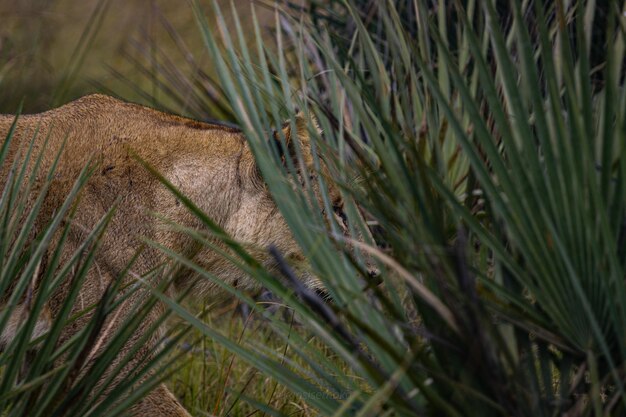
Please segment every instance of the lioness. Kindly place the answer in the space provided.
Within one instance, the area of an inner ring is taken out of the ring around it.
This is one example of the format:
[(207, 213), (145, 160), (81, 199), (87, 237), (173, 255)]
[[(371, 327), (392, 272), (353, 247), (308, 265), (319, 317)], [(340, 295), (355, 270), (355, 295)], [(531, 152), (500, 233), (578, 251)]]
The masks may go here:
[[(166, 230), (150, 212), (157, 212), (185, 226), (199, 228), (199, 222), (171, 193), (132, 156), (131, 150), (161, 173), (235, 239), (263, 248), (273, 245), (289, 259), (298, 263), (303, 258), (295, 241), (259, 175), (253, 156), (241, 131), (219, 125), (202, 123), (100, 95), (91, 95), (45, 113), (20, 116), (8, 159), (15, 155), (20, 147), (30, 141), (36, 129), (40, 132), (34, 144), (35, 152), (41, 151), (47, 139), (40, 172), (46, 172), (63, 145), (55, 176), (44, 204), (43, 215), (51, 216), (68, 193), (80, 171), (90, 159), (97, 162), (97, 169), (82, 191), (80, 201), (72, 225), (66, 257), (75, 250), (88, 232), (113, 204), (118, 203), (117, 213), (109, 226), (92, 269), (79, 297), (81, 304), (74, 307), (77, 311), (98, 301), (108, 285), (125, 267), (140, 245), (141, 238), (146, 238), (177, 251), (183, 250), (188, 243), (183, 235)], [(134, 416), (189, 416), (187, 412), (163, 384), (131, 409)], [(204, 249), (194, 257), (198, 263), (228, 283), (242, 285), (255, 285), (240, 270), (211, 251)], [(149, 249), (141, 253), (133, 268), (140, 275), (164, 260), (164, 255)], [(292, 133), (287, 126), (284, 131), (287, 142), (299, 139), (305, 152), (309, 148), (306, 122), (301, 119), (296, 123), (298, 132)], [(49, 303), (51, 317), (57, 314), (68, 291), (68, 282)], [(15, 117), (0, 115), (0, 137), (5, 137)], [(193, 279), (189, 275), (181, 274), (173, 286), (175, 291), (188, 288)], [(150, 355), (158, 341), (156, 336), (136, 356)], [(196, 292), (207, 293), (214, 289), (210, 283), (201, 281)], [(65, 330), (66, 340), (84, 320)], [(1, 169), (1, 182), (6, 182), (8, 166)], [(141, 327), (147, 329), (158, 312)], [(12, 337), (4, 331), (3, 340)], [(312, 276), (304, 274), (304, 279), (313, 280)]]

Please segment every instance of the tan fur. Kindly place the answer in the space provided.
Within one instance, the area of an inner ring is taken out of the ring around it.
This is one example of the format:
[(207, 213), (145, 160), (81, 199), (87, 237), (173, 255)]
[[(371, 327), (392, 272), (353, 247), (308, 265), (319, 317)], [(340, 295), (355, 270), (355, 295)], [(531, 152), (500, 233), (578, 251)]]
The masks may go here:
[[(96, 162), (96, 171), (82, 192), (65, 255), (66, 260), (101, 217), (117, 202), (118, 208), (97, 255), (95, 267), (91, 270), (74, 310), (78, 311), (98, 301), (109, 283), (122, 271), (141, 243), (141, 238), (148, 238), (177, 251), (184, 251), (189, 245), (189, 239), (164, 227), (150, 212), (157, 212), (182, 225), (196, 228), (200, 224), (186, 208), (133, 158), (131, 150), (161, 173), (209, 215), (235, 239), (250, 243), (260, 257), (270, 263), (263, 251), (271, 244), (276, 246), (289, 259), (303, 259), (286, 224), (259, 177), (252, 154), (241, 132), (235, 129), (193, 121), (100, 95), (91, 95), (45, 113), (20, 116), (8, 161), (15, 157), (20, 147), (28, 144), (36, 130), (40, 132), (35, 141), (35, 153), (43, 152), (41, 172), (45, 173), (66, 141), (54, 179), (43, 208), (41, 225), (54, 213), (68, 193), (83, 166), (91, 160)], [(134, 416), (188, 416), (186, 412), (164, 386), (160, 386), (132, 410)], [(199, 263), (226, 282), (243, 286), (253, 286), (254, 282), (231, 264), (209, 250), (204, 250), (195, 257)], [(141, 274), (165, 261), (164, 256), (154, 249), (146, 249), (133, 267), (134, 274)], [(132, 313), (133, 299), (120, 306), (120, 313), (109, 318), (98, 342), (99, 347), (120, 320)], [(59, 311), (68, 288), (67, 284), (48, 302), (52, 318)], [(137, 361), (155, 351), (159, 340), (157, 334), (137, 355)], [(180, 274), (172, 291), (188, 288), (194, 278), (189, 274)], [(13, 120), (13, 116), (0, 116), (0, 137), (5, 137)], [(88, 320), (88, 315), (66, 329), (62, 339), (67, 339)], [(197, 288), (200, 293), (210, 293), (215, 286), (202, 280)], [(142, 329), (146, 329), (160, 314), (161, 306), (150, 315)], [(8, 169), (7, 163), (1, 170), (0, 182), (5, 183)], [(0, 337), (5, 342), (15, 333), (7, 332)], [(129, 365), (129, 371), (136, 361)]]
[[(14, 308), (7, 322), (0, 335), (0, 349), (3, 349), (11, 340), (15, 338), (19, 330), (21, 324), (25, 322), (28, 317), (28, 307), (24, 304), (20, 304)], [(49, 309), (45, 306), (41, 314), (37, 319), (36, 323), (31, 335), (30, 340), (32, 341), (45, 334), (50, 328), (52, 323)]]

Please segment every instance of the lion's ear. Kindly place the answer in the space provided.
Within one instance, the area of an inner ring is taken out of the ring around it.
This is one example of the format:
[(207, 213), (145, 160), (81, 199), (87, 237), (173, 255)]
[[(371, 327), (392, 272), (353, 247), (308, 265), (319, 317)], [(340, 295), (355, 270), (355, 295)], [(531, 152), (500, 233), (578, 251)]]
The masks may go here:
[(278, 142), (278, 147), (283, 160), (286, 153), (292, 158), (296, 158), (296, 147), (295, 142), (298, 141), (302, 154), (306, 161), (307, 165), (312, 161), (311, 148), (311, 141), (310, 128), (315, 129), (319, 134), (321, 131), (314, 115), (310, 113), (309, 117), (305, 116), (303, 112), (297, 112), (294, 122), (295, 126), (295, 132), (293, 132), (291, 121), (286, 121), (282, 127), (282, 132), (284, 136), (287, 149), (283, 148), (280, 136), (277, 131), (274, 137)]
[(308, 121), (304, 113), (300, 111), (295, 116), (295, 125), (296, 131), (293, 135), (291, 121), (286, 121), (283, 125), (283, 133), (288, 144), (291, 144), (295, 138), (299, 139), (303, 143), (310, 143), (309, 121), (310, 123), (312, 128), (321, 133), (317, 120), (313, 114), (310, 114)]
[[(285, 140), (283, 145), (279, 132), (275, 131), (273, 135), (273, 139), (280, 154), (282, 161), (286, 162), (286, 154), (297, 164), (296, 140), (299, 145), (308, 171), (313, 169), (313, 157), (311, 151), (311, 141), (310, 128), (315, 129), (318, 133), (322, 133), (312, 112), (308, 118), (302, 112), (298, 112), (295, 117), (294, 121), (295, 127), (295, 132), (292, 132), (291, 123), (290, 121), (285, 122), (282, 127), (282, 133)], [(240, 158), (239, 173), (244, 180), (243, 184), (254, 189), (265, 189), (265, 183), (251, 150), (247, 144)]]

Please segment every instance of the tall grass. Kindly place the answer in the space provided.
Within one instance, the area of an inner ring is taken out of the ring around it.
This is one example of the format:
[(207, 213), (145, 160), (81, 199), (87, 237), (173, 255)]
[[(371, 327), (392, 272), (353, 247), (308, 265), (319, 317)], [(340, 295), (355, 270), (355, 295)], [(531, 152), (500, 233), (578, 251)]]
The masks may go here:
[[(163, 361), (186, 329), (180, 326), (172, 328), (170, 342), (151, 358), (136, 362), (133, 370), (129, 373), (127, 366), (139, 348), (153, 335), (157, 328), (148, 329), (135, 339), (146, 315), (152, 311), (157, 299), (146, 294), (137, 298), (141, 286), (128, 286), (127, 269), (109, 284), (98, 302), (81, 310), (74, 307), (78, 304), (89, 272), (93, 267), (100, 240), (115, 210), (111, 209), (77, 246), (68, 242), (77, 200), (92, 171), (91, 165), (84, 168), (64, 201), (48, 219), (43, 211), (55, 175), (56, 163), (46, 172), (39, 166), (46, 146), (35, 147), (35, 137), (45, 133), (37, 132), (30, 143), (14, 144), (15, 123), (0, 148), (0, 165), (4, 174), (0, 202), (0, 276), (2, 347), (0, 351), (0, 412), (6, 416), (87, 416), (120, 415), (165, 378), (163, 372), (173, 360)], [(112, 330), (107, 328), (112, 316), (116, 316), (121, 304), (134, 300), (136, 313), (131, 317), (120, 317), (122, 326)], [(68, 338), (66, 329), (79, 319), (84, 319), (87, 314), (86, 324)], [(50, 314), (49, 303), (61, 303), (54, 318)], [(161, 323), (168, 317), (165, 312), (156, 322)], [(19, 149), (14, 160), (9, 149)], [(123, 345), (128, 349), (127, 354), (119, 354)], [(62, 297), (62, 288), (68, 288), (68, 293)]]
[[(510, 2), (508, 25), (491, 2), (449, 1), (432, 8), (426, 1), (373, 3), (350, 0), (311, 2), (310, 8), (277, 7), (274, 44), (265, 44), (258, 23), (244, 30), (236, 19), (228, 26), (215, 2), (216, 23), (209, 23), (196, 3), (193, 9), (225, 97), (247, 137), (268, 187), (316, 275), (322, 280), (333, 302), (327, 303), (298, 283), (297, 274), (275, 249), (272, 253), (283, 274), (279, 278), (264, 269), (237, 244), (227, 241), (240, 258), (233, 260), (291, 307), (305, 328), (324, 344), (324, 350), (291, 332), (283, 321), (271, 319), (271, 328), (307, 366), (297, 366), (259, 341), (236, 342), (202, 323), (175, 303), (159, 296), (201, 332), (290, 389), (323, 415), (624, 415), (624, 304), (625, 174), (624, 15), (618, 3), (606, 8), (606, 45), (591, 45), (595, 2)], [(294, 129), (296, 108), (309, 120), (318, 119), (323, 135), (309, 122), (316, 168), (309, 173), (300, 148), (283, 164), (269, 132), (287, 119)], [(328, 192), (329, 185), (340, 187), (352, 239), (341, 235)], [(372, 282), (365, 272), (368, 261), (379, 264), (382, 283)], [(218, 237), (223, 232), (188, 201), (183, 200)], [(327, 349), (348, 365), (340, 370)], [(243, 302), (253, 304), (245, 295), (231, 289)], [(331, 170), (332, 176), (321, 175), (323, 163)], [(293, 188), (303, 178), (305, 187)]]

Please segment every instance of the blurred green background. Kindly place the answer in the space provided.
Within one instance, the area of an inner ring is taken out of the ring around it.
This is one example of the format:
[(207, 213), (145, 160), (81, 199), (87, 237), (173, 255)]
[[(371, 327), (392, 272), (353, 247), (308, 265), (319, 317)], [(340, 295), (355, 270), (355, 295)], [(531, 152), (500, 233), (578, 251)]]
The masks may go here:
[[(158, 89), (154, 75), (165, 58), (187, 77), (200, 69), (211, 72), (211, 65), (206, 60), (206, 52), (188, 3), (159, 0), (26, 0), (20, 1), (0, 0), (0, 113), (14, 113), (23, 99), (25, 112), (30, 113), (43, 111), (92, 92), (103, 92), (119, 96), (125, 99), (159, 107), (157, 103), (170, 103), (177, 112), (186, 113), (184, 103), (175, 104)], [(240, 1), (235, 4), (244, 24), (250, 20), (250, 2)], [(257, 16), (264, 26), (270, 25), (274, 17), (268, 8), (257, 7)], [(221, 0), (220, 4), (228, 10), (230, 2)], [(186, 91), (179, 91), (184, 102)], [(140, 66), (150, 71), (140, 71)]]

